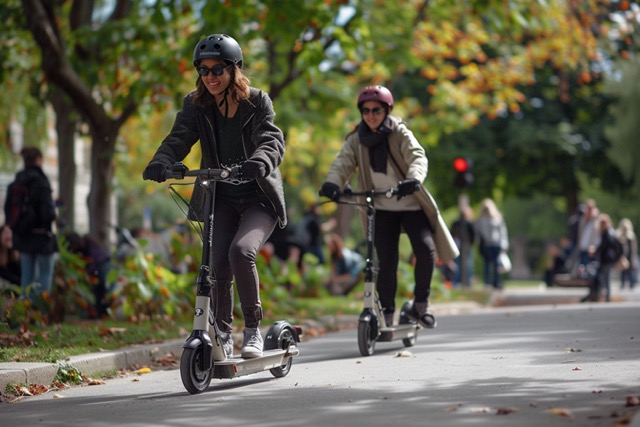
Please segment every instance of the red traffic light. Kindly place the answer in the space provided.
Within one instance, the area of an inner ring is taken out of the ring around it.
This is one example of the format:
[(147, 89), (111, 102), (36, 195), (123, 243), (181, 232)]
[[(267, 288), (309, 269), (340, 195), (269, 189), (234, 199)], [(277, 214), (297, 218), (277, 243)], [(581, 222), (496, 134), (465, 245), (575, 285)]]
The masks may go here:
[(458, 157), (454, 159), (453, 163), (454, 169), (458, 172), (462, 173), (467, 172), (470, 168), (470, 162), (467, 158)]

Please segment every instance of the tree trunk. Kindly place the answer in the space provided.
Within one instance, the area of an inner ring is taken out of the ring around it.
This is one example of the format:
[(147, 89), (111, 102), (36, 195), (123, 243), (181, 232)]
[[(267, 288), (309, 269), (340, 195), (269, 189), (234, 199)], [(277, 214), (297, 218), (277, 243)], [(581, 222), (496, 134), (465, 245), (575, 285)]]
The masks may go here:
[(77, 121), (77, 116), (73, 105), (65, 93), (55, 86), (53, 84), (50, 88), (51, 92), (50, 101), (54, 109), (56, 116), (55, 124), (58, 140), (58, 174), (60, 206), (59, 210), (58, 227), (64, 231), (71, 231), (75, 230), (75, 189), (76, 173), (77, 169), (75, 161), (75, 140)]
[(112, 123), (92, 128), (91, 165), (91, 181), (90, 190), (88, 198), (88, 207), (90, 218), (90, 234), (94, 237), (105, 247), (109, 247), (109, 233), (111, 225), (111, 198), (112, 190), (111, 185), (113, 177), (113, 163), (115, 143), (119, 128), (115, 123)]

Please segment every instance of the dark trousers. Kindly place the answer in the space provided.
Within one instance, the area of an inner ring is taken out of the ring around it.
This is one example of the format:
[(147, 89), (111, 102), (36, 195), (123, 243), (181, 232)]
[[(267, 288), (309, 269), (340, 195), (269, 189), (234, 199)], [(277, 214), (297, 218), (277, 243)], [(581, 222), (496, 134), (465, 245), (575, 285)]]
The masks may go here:
[(613, 264), (611, 263), (604, 263), (599, 266), (595, 277), (592, 281), (590, 287), (590, 291), (589, 296), (592, 301), (598, 301), (599, 298), (603, 290), (605, 291), (605, 300), (609, 303), (611, 294), (610, 283), (610, 274)]
[(246, 328), (257, 328), (262, 317), (262, 310), (259, 292), (259, 279), (256, 264), (256, 258), (259, 250), (274, 230), (278, 218), (265, 195), (258, 195), (252, 198), (240, 199), (216, 199), (213, 229), (213, 265), (216, 282), (216, 295), (212, 295), (215, 302), (214, 310), (218, 325), (223, 332), (230, 332), (233, 318), (233, 279), (235, 278)]
[(501, 288), (500, 274), (499, 270), (498, 261), (501, 250), (501, 246), (487, 246), (484, 249), (483, 257), (484, 255), (484, 280), (486, 285), (492, 285), (496, 289)]
[(376, 285), (379, 298), (384, 311), (388, 313), (395, 311), (395, 297), (397, 289), (397, 274), (399, 258), (399, 241), (402, 228), (406, 232), (409, 238), (415, 258), (414, 277), (415, 281), (414, 298), (416, 302), (426, 302), (430, 294), (431, 283), (435, 262), (435, 244), (433, 238), (433, 232), (425, 214), (421, 211), (403, 211), (399, 212), (387, 211), (377, 211), (375, 217), (374, 243), (379, 264), (379, 270)]

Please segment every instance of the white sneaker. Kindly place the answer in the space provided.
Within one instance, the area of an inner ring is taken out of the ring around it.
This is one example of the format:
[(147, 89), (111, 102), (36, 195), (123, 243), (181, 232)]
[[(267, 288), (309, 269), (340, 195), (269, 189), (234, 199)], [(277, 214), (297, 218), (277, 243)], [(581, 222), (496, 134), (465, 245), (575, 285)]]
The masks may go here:
[(258, 328), (246, 328), (243, 333), (244, 335), (244, 339), (241, 354), (243, 358), (254, 358), (262, 356), (263, 352), (263, 340), (261, 336), (260, 332)]

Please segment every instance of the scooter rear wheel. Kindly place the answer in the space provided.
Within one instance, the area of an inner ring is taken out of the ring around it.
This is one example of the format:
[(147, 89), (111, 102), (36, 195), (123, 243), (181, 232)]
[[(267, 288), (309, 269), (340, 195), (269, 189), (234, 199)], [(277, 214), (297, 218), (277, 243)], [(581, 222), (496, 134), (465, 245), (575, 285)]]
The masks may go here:
[(203, 353), (202, 348), (198, 347), (199, 348), (184, 348), (183, 351), (180, 364), (180, 369), (181, 379), (185, 387), (190, 394), (195, 394), (200, 393), (207, 389), (212, 379), (212, 370), (205, 371), (201, 370)]
[[(264, 350), (273, 350), (277, 349), (284, 350), (288, 349), (291, 345), (295, 346), (296, 341), (292, 327), (286, 322), (280, 321), (273, 324), (267, 333), (264, 345)], [(270, 369), (270, 372), (274, 377), (279, 378), (285, 377), (289, 372), (294, 358), (290, 357), (283, 365)]]
[(372, 329), (371, 322), (378, 321), (374, 319), (361, 319), (358, 324), (358, 345), (361, 356), (369, 356), (373, 354), (375, 349), (375, 341), (372, 337)]

